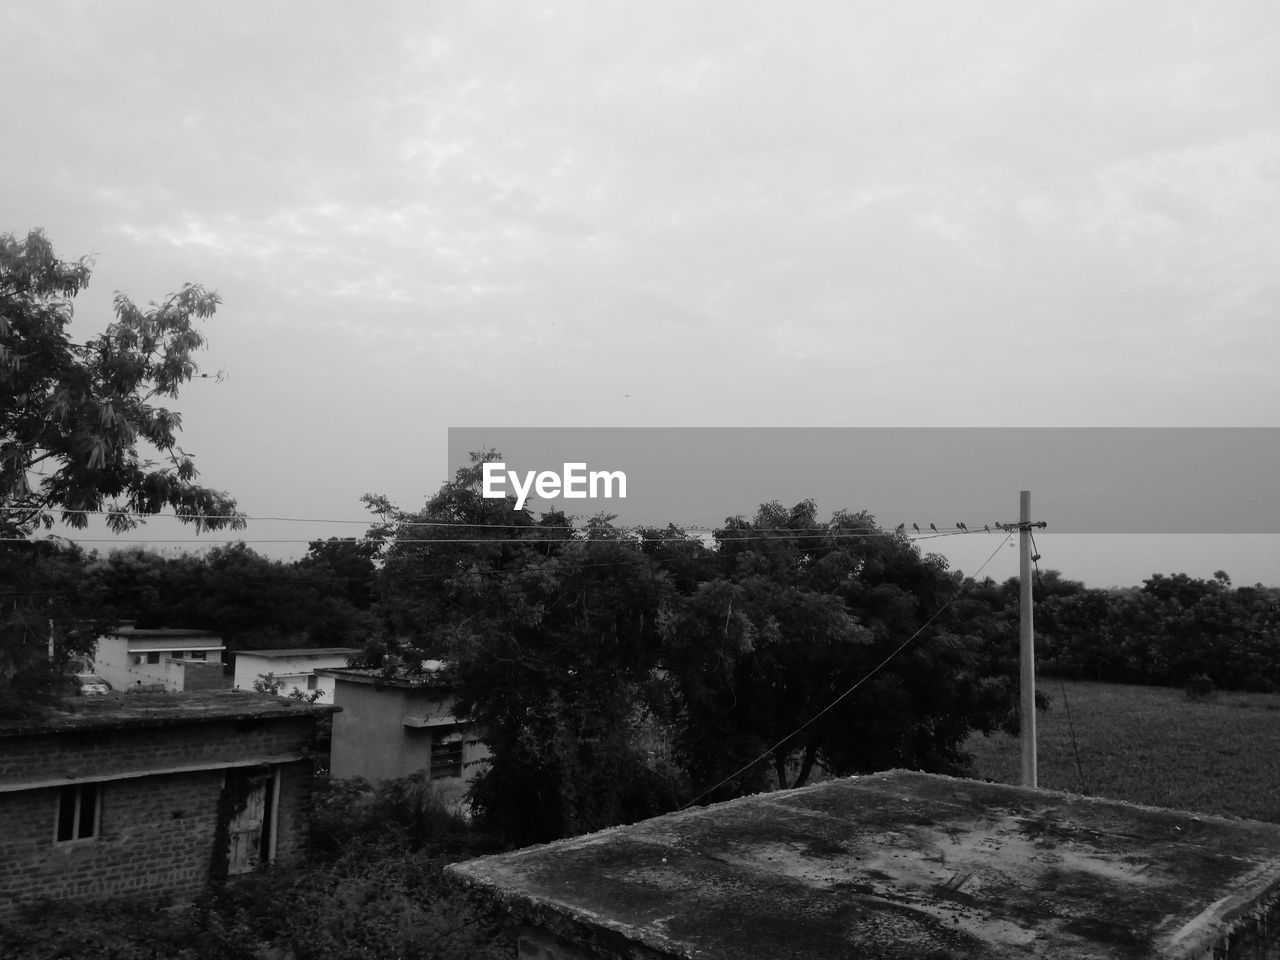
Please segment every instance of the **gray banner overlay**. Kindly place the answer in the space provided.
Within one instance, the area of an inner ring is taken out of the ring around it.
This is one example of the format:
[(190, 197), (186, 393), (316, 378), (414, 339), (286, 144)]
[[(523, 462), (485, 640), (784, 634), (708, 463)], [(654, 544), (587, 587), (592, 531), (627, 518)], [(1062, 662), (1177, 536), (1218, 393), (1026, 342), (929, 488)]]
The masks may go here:
[[(531, 485), (527, 508), (537, 514), (554, 507), (583, 518), (601, 513), (618, 514), (618, 523), (714, 527), (733, 515), (752, 516), (761, 503), (776, 500), (788, 507), (803, 499), (814, 499), (824, 520), (836, 509), (868, 510), (881, 526), (954, 533), (961, 522), (972, 532), (1018, 520), (1019, 490), (1032, 492), (1032, 518), (1056, 533), (1280, 533), (1280, 428), (465, 428), (449, 428), (449, 474), (469, 463), (469, 452), (496, 449), (516, 480), (504, 476), (502, 489), (515, 497), (514, 483), (527, 484), (529, 472), (564, 475), (566, 464), (580, 464), (579, 473), (623, 471), (627, 498), (603, 497), (538, 496)], [(573, 489), (587, 491), (585, 477)], [(544, 493), (555, 484), (544, 478)]]

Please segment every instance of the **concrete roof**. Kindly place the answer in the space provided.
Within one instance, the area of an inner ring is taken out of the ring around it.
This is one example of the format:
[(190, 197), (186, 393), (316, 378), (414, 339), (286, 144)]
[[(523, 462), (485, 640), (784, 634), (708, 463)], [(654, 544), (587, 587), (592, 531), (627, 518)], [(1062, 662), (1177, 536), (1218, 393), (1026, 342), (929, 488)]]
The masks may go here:
[(209, 630), (180, 628), (138, 628), (131, 626), (121, 626), (104, 634), (110, 636), (132, 637), (139, 639), (179, 639), (212, 638), (221, 639), (220, 634)]
[(446, 692), (453, 684), (433, 673), (406, 675), (385, 676), (381, 668), (336, 668), (319, 668), (314, 671), (317, 676), (381, 687), (391, 687), (407, 689), (427, 689)]
[(497, 899), (516, 919), (613, 954), (727, 960), (832, 960), (848, 958), (1198, 958), (1280, 896), (1280, 825), (1219, 818), (969, 780), (896, 771), (755, 796), (686, 811), (573, 839), (452, 865), (446, 872), (453, 879)]
[(355, 656), (361, 652), (360, 648), (348, 647), (327, 647), (321, 648), (265, 649), (231, 651), (237, 656), (249, 655), (272, 659), (284, 658), (338, 655), (343, 655), (349, 657)]
[(338, 712), (340, 708), (332, 705), (310, 704), (301, 701), (252, 692), (229, 690), (216, 690), (187, 693), (115, 693), (105, 696), (66, 698), (60, 708), (48, 708), (29, 717), (0, 721), (0, 737), (94, 729), (117, 729), (256, 718), (269, 719)]

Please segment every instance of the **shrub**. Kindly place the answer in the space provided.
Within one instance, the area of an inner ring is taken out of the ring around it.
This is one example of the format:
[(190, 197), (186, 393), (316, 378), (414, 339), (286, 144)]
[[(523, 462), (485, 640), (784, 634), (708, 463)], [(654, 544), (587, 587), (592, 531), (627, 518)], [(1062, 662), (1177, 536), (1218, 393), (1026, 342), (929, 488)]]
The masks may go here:
[(1217, 694), (1217, 687), (1213, 680), (1207, 674), (1201, 673), (1190, 677), (1184, 686), (1184, 691), (1188, 699), (1195, 701), (1209, 700)]

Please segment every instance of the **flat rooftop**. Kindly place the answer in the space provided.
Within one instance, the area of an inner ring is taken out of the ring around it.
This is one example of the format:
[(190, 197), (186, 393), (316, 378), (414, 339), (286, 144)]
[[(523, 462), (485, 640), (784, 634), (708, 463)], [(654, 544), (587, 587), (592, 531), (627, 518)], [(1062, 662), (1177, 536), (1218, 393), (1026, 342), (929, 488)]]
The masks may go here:
[(1024, 958), (1205, 958), (1237, 927), (1243, 931), (1280, 898), (1280, 825), (1157, 809), (1100, 799), (912, 772), (892, 771), (696, 808), (564, 841), (451, 865), (446, 872), (455, 881), (496, 900), (518, 921), (611, 956), (694, 957), (704, 960)]
[(130, 637), (140, 639), (196, 639), (205, 638), (220, 639), (220, 635), (212, 631), (199, 629), (177, 628), (141, 628), (125, 625), (106, 632), (104, 636)]
[(360, 648), (348, 647), (325, 647), (319, 648), (260, 649), (254, 650), (242, 650), (234, 651), (236, 656), (254, 656), (272, 659), (301, 658), (320, 656), (335, 656), (339, 655), (353, 657), (361, 653)]
[(0, 721), (0, 737), (72, 730), (115, 729), (220, 721), (230, 719), (266, 719), (338, 712), (339, 708), (332, 705), (310, 704), (301, 701), (252, 692), (229, 690), (212, 690), (188, 693), (135, 692), (115, 693), (104, 696), (67, 697), (58, 708), (48, 708), (27, 718)]
[(381, 668), (370, 668), (337, 667), (333, 668), (319, 668), (314, 671), (318, 676), (382, 687), (391, 687), (405, 689), (427, 689), (445, 691), (451, 689), (452, 684), (440, 676), (438, 671), (411, 675), (402, 674), (387, 676)]

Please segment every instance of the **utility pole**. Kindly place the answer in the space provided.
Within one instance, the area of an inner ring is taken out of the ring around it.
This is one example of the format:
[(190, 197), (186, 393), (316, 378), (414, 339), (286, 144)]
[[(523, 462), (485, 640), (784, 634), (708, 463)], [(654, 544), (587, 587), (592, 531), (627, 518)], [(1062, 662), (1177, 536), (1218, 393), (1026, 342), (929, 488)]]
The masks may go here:
[(1031, 554), (1031, 530), (1036, 527), (1043, 528), (1048, 525), (1043, 521), (1033, 523), (1030, 518), (1030, 490), (1020, 492), (1019, 533), (1020, 565), (1020, 675), (1021, 697), (1021, 785), (1034, 788), (1038, 787), (1033, 606), (1031, 570), (1033, 560), (1039, 559)]
[(1034, 644), (1031, 572), (1030, 491), (1025, 490), (1020, 492), (1019, 533), (1020, 575), (1020, 631), (1021, 741), (1021, 785), (1034, 788), (1038, 787)]

